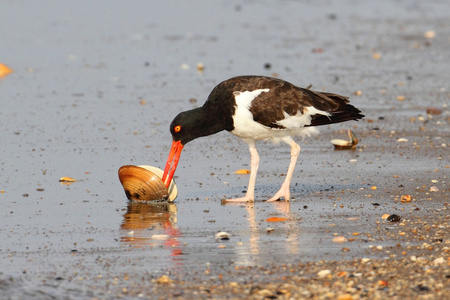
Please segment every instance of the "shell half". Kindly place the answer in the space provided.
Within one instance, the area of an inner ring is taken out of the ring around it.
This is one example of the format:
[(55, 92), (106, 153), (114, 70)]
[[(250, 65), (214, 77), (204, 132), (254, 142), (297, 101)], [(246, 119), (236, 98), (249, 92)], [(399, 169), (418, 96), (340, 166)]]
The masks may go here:
[(126, 165), (120, 168), (118, 172), (119, 178), (127, 197), (130, 201), (147, 202), (153, 202), (166, 201), (171, 202), (177, 197), (177, 189), (173, 179), (168, 190), (161, 179), (163, 171), (155, 167), (143, 165), (140, 166)]
[(348, 130), (348, 135), (350, 139), (351, 140), (333, 139), (329, 141), (334, 145), (335, 149), (339, 150), (342, 149), (354, 149), (358, 143), (358, 139), (351, 129)]

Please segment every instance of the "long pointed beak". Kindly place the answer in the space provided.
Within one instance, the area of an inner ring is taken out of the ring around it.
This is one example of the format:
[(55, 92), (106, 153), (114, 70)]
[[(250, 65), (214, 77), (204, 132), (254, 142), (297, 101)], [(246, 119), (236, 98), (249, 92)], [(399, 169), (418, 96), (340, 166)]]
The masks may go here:
[(181, 141), (173, 141), (171, 149), (167, 160), (162, 179), (166, 186), (168, 188), (171, 182), (177, 167), (181, 152), (184, 146), (181, 143)]

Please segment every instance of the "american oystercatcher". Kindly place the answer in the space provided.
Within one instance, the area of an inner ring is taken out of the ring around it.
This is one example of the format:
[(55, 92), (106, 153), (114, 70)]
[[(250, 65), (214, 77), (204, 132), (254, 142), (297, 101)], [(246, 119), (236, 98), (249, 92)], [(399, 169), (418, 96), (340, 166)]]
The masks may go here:
[(293, 173), (300, 151), (300, 146), (293, 140), (293, 136), (309, 136), (318, 132), (315, 126), (325, 125), (364, 118), (360, 110), (349, 104), (348, 97), (326, 92), (320, 92), (298, 87), (288, 82), (275, 78), (260, 76), (239, 76), (223, 81), (215, 87), (202, 107), (179, 113), (174, 119), (170, 126), (173, 141), (162, 179), (168, 186), (174, 175), (184, 145), (196, 138), (210, 135), (225, 130), (242, 139), (248, 144), (251, 157), (251, 166), (249, 184), (245, 196), (241, 198), (224, 200), (228, 202), (253, 202), (256, 177), (259, 162), (259, 158), (255, 145), (256, 140), (269, 140), (276, 143), (282, 141), (290, 145), (291, 149), (291, 160), (283, 183), (279, 191), (267, 201), (274, 201), (284, 198), (287, 202), (290, 198), (290, 185)]

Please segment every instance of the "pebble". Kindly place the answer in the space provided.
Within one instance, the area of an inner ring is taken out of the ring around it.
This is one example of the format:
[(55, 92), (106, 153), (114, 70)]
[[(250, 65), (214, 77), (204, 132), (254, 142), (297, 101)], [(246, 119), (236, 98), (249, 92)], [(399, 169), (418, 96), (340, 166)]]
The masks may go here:
[(436, 34), (434, 30), (429, 30), (424, 33), (424, 37), (428, 39), (431, 39), (435, 38)]
[(347, 238), (346, 238), (343, 236), (338, 236), (336, 237), (335, 237), (331, 240), (335, 243), (342, 243), (347, 242)]
[(319, 271), (317, 274), (319, 278), (323, 278), (326, 277), (331, 274), (331, 271), (329, 269), (326, 269)]
[(160, 284), (168, 284), (172, 283), (172, 280), (166, 275), (164, 275), (162, 276), (157, 279), (156, 280), (157, 283)]
[(444, 263), (445, 261), (446, 260), (442, 257), (440, 257), (433, 260), (433, 262), (434, 265), (439, 265)]
[(339, 295), (337, 298), (337, 300), (352, 300), (353, 298), (354, 297), (350, 294), (346, 293), (346, 294)]

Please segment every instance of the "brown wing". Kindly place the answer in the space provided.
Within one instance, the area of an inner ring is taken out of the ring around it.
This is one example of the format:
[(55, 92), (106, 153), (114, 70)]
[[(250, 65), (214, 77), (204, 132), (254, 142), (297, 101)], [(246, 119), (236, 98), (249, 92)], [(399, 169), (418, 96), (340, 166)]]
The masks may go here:
[[(348, 97), (330, 93), (324, 93), (298, 87), (288, 82), (278, 79), (263, 77), (259, 77), (253, 78), (251, 77), (246, 80), (240, 80), (240, 85), (234, 86), (241, 91), (250, 90), (247, 88), (257, 89), (270, 88), (269, 92), (261, 93), (257, 98), (253, 100), (250, 109), (255, 121), (272, 128), (285, 128), (276, 122), (285, 119), (285, 114), (292, 115), (296, 115), (300, 110), (303, 114), (305, 107), (315, 107), (316, 109), (330, 113), (331, 117), (320, 115), (312, 116), (312, 124), (309, 126), (315, 126), (328, 124), (345, 121), (342, 117), (342, 113), (353, 107), (348, 105)], [(338, 119), (337, 115), (341, 115)]]

